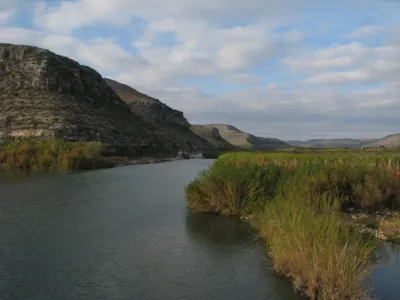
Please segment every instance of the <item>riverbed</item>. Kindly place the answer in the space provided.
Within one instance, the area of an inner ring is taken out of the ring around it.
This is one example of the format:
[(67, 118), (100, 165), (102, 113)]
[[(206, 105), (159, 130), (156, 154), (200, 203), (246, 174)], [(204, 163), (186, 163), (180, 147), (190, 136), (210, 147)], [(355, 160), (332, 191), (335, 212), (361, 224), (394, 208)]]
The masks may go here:
[[(159, 164), (124, 166), (111, 169), (69, 174), (29, 174), (1, 172), (0, 177), (0, 294), (3, 300), (28, 299), (33, 300), (108, 299), (169, 300), (206, 299), (225, 300), (238, 299), (293, 300), (302, 298), (293, 294), (290, 282), (273, 274), (263, 245), (249, 226), (243, 221), (232, 218), (191, 214), (186, 208), (184, 197), (184, 186), (213, 161), (203, 159), (193, 159), (167, 162)], [(400, 261), (398, 248), (382, 245), (370, 284), (374, 289), (374, 294), (384, 300), (399, 299), (400, 295)]]

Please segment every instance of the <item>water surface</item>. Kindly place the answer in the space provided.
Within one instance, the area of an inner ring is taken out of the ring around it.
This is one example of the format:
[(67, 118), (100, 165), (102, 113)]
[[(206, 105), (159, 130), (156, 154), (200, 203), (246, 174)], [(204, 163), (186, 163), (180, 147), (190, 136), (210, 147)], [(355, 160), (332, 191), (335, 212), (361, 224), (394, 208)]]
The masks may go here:
[(205, 215), (193, 215), (186, 210), (184, 196), (184, 187), (201, 170), (207, 167), (210, 161), (196, 159), (159, 164), (123, 167), (112, 169), (72, 174), (40, 174), (29, 176), (19, 173), (8, 174), (0, 173), (0, 289), (1, 299), (47, 300), (96, 299), (200, 299), (260, 299), (283, 300), (300, 299), (292, 294), (290, 282), (273, 275), (265, 261), (263, 247), (246, 224), (238, 220)]
[[(2, 300), (114, 299), (163, 300), (175, 299), (256, 300), (293, 300), (301, 298), (293, 294), (291, 285), (287, 280), (275, 277), (265, 256), (265, 247), (259, 242), (249, 226), (239, 220), (206, 215), (191, 214), (185, 207), (184, 187), (201, 170), (209, 166), (210, 160), (194, 159), (159, 164), (122, 167), (112, 169), (71, 174), (37, 174), (29, 176), (19, 173), (0, 173), (0, 294)], [(386, 255), (381, 255), (372, 277), (375, 293), (385, 300), (399, 299), (400, 289), (398, 283), (400, 268), (396, 261), (394, 250), (386, 247)]]

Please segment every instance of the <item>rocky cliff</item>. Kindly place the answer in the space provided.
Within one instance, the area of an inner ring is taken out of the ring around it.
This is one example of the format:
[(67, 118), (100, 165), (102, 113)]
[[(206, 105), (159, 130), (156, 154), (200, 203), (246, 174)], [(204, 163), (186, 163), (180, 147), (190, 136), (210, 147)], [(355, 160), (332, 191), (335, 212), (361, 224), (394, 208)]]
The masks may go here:
[(50, 51), (36, 47), (21, 45), (0, 44), (0, 137), (41, 137), (60, 138), (72, 141), (90, 141), (95, 140), (114, 145), (125, 145), (138, 149), (152, 149), (159, 152), (176, 152), (180, 150), (193, 151), (193, 145), (183, 145), (167, 136), (165, 132), (158, 134), (157, 126), (148, 122), (136, 114), (132, 113), (132, 108), (113, 91), (99, 73), (68, 58), (60, 56)]

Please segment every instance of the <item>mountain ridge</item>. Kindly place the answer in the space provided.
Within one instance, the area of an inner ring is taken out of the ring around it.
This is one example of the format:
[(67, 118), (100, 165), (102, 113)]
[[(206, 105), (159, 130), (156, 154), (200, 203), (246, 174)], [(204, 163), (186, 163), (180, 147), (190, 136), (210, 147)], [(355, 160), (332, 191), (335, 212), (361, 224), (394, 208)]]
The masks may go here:
[[(203, 126), (203, 128), (208, 128), (210, 129), (215, 128), (218, 132), (222, 139), (234, 146), (238, 148), (251, 149), (263, 149), (286, 148), (290, 148), (290, 145), (280, 140), (275, 138), (259, 137), (247, 132), (242, 131), (233, 125), (227, 124), (217, 123), (213, 124), (195, 125), (198, 126)], [(202, 134), (199, 131), (198, 134)]]

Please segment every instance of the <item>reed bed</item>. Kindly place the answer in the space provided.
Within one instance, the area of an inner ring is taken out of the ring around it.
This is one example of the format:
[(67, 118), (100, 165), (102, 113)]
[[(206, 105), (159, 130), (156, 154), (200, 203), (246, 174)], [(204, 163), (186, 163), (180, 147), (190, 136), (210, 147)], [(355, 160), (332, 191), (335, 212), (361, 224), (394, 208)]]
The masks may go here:
[(8, 168), (16, 168), (26, 170), (59, 170), (66, 171), (92, 169), (112, 167), (115, 163), (111, 160), (103, 156), (103, 152), (105, 148), (103, 144), (99, 142), (87, 142), (83, 143), (75, 142), (66, 142), (62, 140), (33, 140), (23, 140), (10, 142), (0, 147), (0, 166)]
[(247, 217), (265, 239), (277, 273), (291, 278), (295, 289), (311, 299), (339, 300), (344, 299), (365, 299), (367, 295), (362, 286), (363, 279), (368, 275), (372, 265), (370, 260), (377, 244), (376, 238), (367, 236), (344, 222), (337, 214), (341, 211), (356, 210), (370, 213), (382, 210), (398, 210), (400, 206), (400, 154), (358, 155), (338, 152), (327, 154), (259, 153), (231, 153), (222, 155), (208, 170), (204, 171), (187, 186), (185, 190), (188, 206), (195, 212), (211, 212), (223, 215), (239, 215)]

